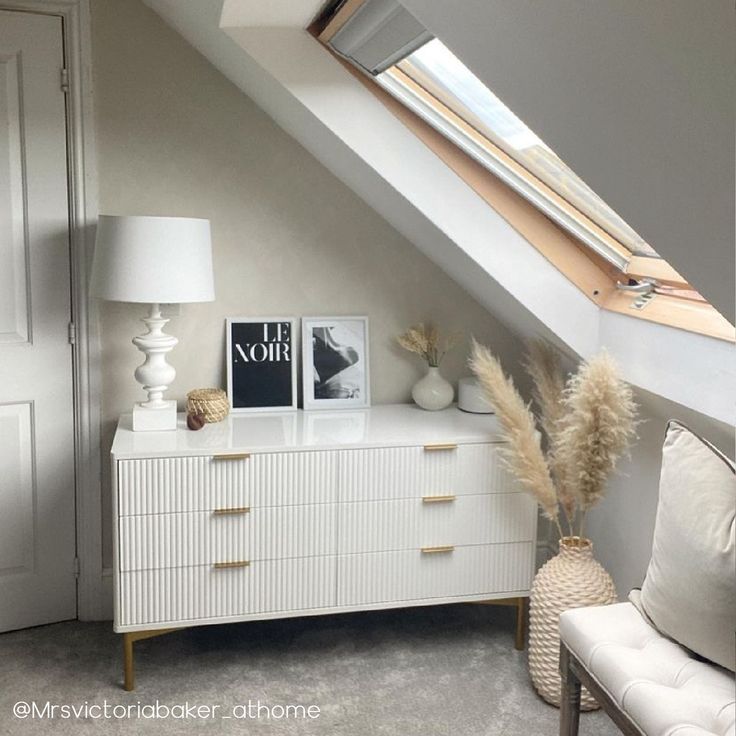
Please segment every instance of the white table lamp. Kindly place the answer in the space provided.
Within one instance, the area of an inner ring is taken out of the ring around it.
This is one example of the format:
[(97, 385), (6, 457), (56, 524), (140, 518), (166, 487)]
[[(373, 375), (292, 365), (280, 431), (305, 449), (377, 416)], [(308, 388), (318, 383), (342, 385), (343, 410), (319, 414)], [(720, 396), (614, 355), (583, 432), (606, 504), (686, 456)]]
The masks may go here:
[(179, 342), (176, 338), (163, 332), (163, 327), (169, 320), (161, 317), (160, 304), (166, 303), (205, 302), (214, 300), (214, 290), (209, 220), (204, 219), (144, 216), (99, 216), (91, 284), (91, 296), (113, 301), (150, 303), (150, 315), (143, 320), (149, 331), (133, 340), (134, 345), (145, 354), (145, 362), (135, 370), (135, 378), (148, 393), (147, 401), (135, 404), (133, 412), (133, 430), (176, 430), (176, 401), (163, 399), (164, 393), (175, 378), (175, 369), (166, 362), (166, 355)]

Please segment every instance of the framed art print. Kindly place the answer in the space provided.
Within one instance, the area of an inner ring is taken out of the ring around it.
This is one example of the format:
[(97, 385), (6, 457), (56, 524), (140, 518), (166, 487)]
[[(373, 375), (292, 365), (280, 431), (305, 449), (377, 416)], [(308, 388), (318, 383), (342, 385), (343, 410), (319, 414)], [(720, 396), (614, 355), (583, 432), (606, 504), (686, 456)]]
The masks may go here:
[(294, 353), (294, 343), (296, 319), (292, 317), (278, 318), (230, 318), (226, 319), (227, 373), (228, 397), (233, 412), (277, 411), (297, 409), (296, 361)]
[(368, 317), (310, 317), (302, 319), (302, 354), (304, 410), (369, 407), (370, 403), (368, 340)]

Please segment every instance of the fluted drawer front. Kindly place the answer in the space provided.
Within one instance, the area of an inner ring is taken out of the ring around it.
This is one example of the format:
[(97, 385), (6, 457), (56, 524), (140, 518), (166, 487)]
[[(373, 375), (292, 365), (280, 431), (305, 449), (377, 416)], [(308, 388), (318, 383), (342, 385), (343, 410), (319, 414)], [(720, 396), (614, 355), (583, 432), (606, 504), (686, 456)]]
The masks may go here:
[(213, 457), (181, 457), (125, 460), (118, 463), (119, 516), (127, 515), (210, 510), (221, 507), (260, 506), (275, 506), (332, 502), (337, 500), (336, 475), (336, 453), (327, 451), (255, 454), (248, 458), (234, 459), (217, 459)]
[(120, 570), (127, 571), (208, 564), (225, 560), (265, 560), (335, 554), (336, 549), (336, 504), (316, 504), (305, 506), (264, 507), (249, 509), (229, 509), (230, 513), (197, 512), (128, 516), (120, 518)]
[(339, 467), (340, 501), (365, 501), (398, 498), (420, 497), (429, 494), (466, 494), (499, 493), (516, 490), (513, 482), (499, 464), (495, 444), (469, 444), (447, 449), (434, 450), (416, 447), (365, 449), (345, 451), (341, 455)]
[(529, 590), (531, 583), (534, 542), (457, 547), (452, 551), (424, 554), (419, 550), (410, 550), (349, 555), (341, 555), (338, 559), (338, 605), (357, 605), (374, 603), (455, 597), (488, 593), (520, 592)]
[(339, 536), (338, 553), (354, 553), (408, 549), (436, 545), (471, 545), (533, 540), (535, 536), (535, 504), (527, 494), (519, 493), (464, 495), (448, 498), (429, 496), (424, 499), (400, 499), (387, 501), (343, 503), (339, 505), (338, 520)]
[(312, 557), (250, 563), (248, 567), (221, 569), (204, 566), (120, 573), (119, 620), (117, 625), (126, 626), (167, 623), (180, 621), (216, 619), (222, 617), (335, 606), (335, 557)]

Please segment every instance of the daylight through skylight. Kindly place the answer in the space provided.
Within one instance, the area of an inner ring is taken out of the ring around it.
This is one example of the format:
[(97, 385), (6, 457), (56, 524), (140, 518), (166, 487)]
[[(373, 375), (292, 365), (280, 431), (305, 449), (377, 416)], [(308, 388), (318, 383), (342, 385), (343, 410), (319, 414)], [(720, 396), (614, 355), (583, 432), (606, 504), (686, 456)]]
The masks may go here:
[(619, 242), (633, 255), (658, 258), (655, 251), (618, 215), (585, 184), (557, 155), (494, 94), (438, 39), (432, 39), (377, 78), (390, 77), (394, 69), (398, 69), (480, 134), (495, 145)]

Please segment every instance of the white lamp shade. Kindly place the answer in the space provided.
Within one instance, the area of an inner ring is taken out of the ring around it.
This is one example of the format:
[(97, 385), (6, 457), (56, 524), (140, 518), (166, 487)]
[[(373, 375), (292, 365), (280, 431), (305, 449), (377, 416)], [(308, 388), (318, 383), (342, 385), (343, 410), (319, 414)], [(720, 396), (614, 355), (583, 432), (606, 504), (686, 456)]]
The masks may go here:
[(138, 216), (116, 216), (100, 215), (98, 222), (90, 292), (93, 296), (113, 301), (153, 303), (173, 303), (214, 301), (214, 292), (210, 229), (210, 222), (204, 219), (172, 217)]

